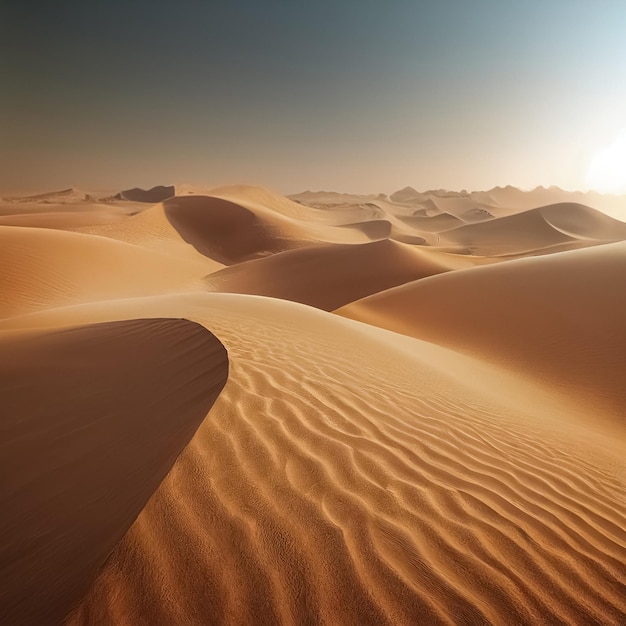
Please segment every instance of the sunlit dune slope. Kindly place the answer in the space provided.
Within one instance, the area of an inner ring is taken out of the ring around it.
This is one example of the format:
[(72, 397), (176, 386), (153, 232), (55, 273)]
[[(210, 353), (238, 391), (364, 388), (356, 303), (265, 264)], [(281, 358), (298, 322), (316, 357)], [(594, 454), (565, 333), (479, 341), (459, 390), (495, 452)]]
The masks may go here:
[(430, 196), (430, 198), (433, 203), (441, 212), (450, 214), (462, 219), (463, 215), (480, 208), (476, 202), (472, 199), (467, 197), (450, 197)]
[(360, 218), (373, 218), (377, 215), (376, 211), (369, 210), (365, 212), (362, 206), (355, 206), (351, 205), (340, 207), (334, 206), (329, 210), (296, 202), (289, 198), (283, 196), (263, 187), (246, 185), (231, 185), (211, 189), (208, 195), (230, 201), (241, 205), (254, 212), (259, 212), (263, 214), (271, 213), (295, 220), (326, 225), (339, 225)]
[(516, 214), (448, 230), (441, 234), (441, 242), (449, 244), (454, 244), (469, 248), (473, 253), (493, 256), (518, 254), (544, 250), (558, 246), (569, 245), (573, 247), (580, 247), (603, 243), (626, 240), (626, 224), (605, 215), (589, 207), (570, 203), (563, 203), (536, 208)]
[(0, 226), (12, 226), (46, 228), (65, 230), (69, 230), (87, 226), (109, 224), (118, 222), (126, 216), (115, 211), (103, 210), (95, 211), (75, 211), (69, 212), (65, 211), (34, 213), (22, 213), (10, 215), (0, 215)]
[(440, 232), (465, 225), (462, 220), (448, 213), (440, 213), (432, 216), (422, 215), (417, 215), (404, 217), (400, 218), (409, 226), (421, 231), (432, 232)]
[(183, 316), (208, 326), (228, 349), (231, 365), (228, 383), (191, 442), (117, 548), (69, 623), (244, 624), (252, 623), (443, 624), (621, 623), (625, 613), (626, 507), (621, 444), (587, 422), (574, 420), (571, 410), (542, 391), (495, 368), (440, 347), (375, 328), (294, 303), (246, 295), (192, 294), (83, 305), (39, 313), (0, 322), (3, 328), (46, 327), (138, 316)]
[(87, 193), (75, 188), (68, 188), (30, 195), (22, 196), (5, 197), (1, 199), (8, 203), (17, 204), (30, 203), (53, 204), (59, 203), (68, 204), (83, 203), (92, 199)]
[(145, 209), (114, 224), (95, 225), (74, 229), (78, 232), (103, 236), (112, 239), (129, 243), (172, 256), (181, 259), (203, 263), (206, 268), (206, 273), (222, 268), (223, 264), (200, 253), (190, 244), (186, 242), (167, 217), (165, 213), (164, 205), (160, 203)]
[(225, 348), (204, 328), (188, 321), (152, 319), (105, 323), (52, 332), (0, 333), (0, 396), (3, 400), (0, 427), (0, 617), (2, 624), (60, 624), (75, 603), (87, 592), (95, 574), (143, 508), (209, 410), (226, 381), (229, 365)]
[(265, 258), (238, 264), (206, 276), (205, 284), (212, 291), (256, 294), (300, 302), (326, 310), (332, 310), (355, 300), (388, 288), (427, 276), (462, 267), (465, 260), (431, 250), (413, 247), (388, 240), (366, 244), (326, 245), (284, 252)]
[(191, 260), (183, 260), (130, 244), (101, 237), (47, 229), (0, 226), (0, 317), (8, 317), (43, 308), (77, 302), (153, 294), (184, 289), (211, 270), (211, 265)]
[(626, 276), (626, 243), (617, 243), (534, 258), (517, 260), (426, 279), (371, 296), (340, 309), (342, 315), (474, 354), (503, 365), (525, 376), (539, 379), (578, 401), (582, 399), (594, 406), (598, 412), (607, 411), (625, 429), (626, 386), (622, 383), (626, 359), (626, 292), (621, 286), (621, 277)]

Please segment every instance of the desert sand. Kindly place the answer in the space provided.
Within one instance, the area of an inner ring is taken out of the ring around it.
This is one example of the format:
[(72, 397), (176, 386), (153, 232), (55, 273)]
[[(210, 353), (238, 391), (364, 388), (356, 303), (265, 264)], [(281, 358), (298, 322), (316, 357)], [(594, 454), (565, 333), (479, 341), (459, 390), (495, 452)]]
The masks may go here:
[(404, 190), (385, 197), (310, 191), (287, 198), (261, 188), (237, 186), (205, 190), (163, 187), (102, 196), (70, 190), (0, 201), (0, 388), (4, 402), (0, 443), (0, 622), (12, 624), (580, 624), (626, 623), (626, 299), (621, 283), (626, 271), (626, 224), (599, 212), (609, 200), (543, 188), (527, 193), (509, 187), (470, 193)]

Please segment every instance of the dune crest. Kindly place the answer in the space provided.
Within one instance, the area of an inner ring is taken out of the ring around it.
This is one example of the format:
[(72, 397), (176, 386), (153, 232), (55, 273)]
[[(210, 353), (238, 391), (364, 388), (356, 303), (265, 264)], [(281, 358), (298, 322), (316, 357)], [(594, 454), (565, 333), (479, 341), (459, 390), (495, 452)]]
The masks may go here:
[(23, 314), (34, 310), (80, 302), (156, 294), (165, 291), (182, 291), (212, 269), (212, 265), (192, 260), (179, 260), (153, 250), (97, 236), (47, 229), (0, 226), (0, 263), (3, 269), (0, 284), (0, 318)]
[(326, 245), (284, 252), (265, 258), (238, 264), (211, 274), (205, 278), (205, 283), (211, 291), (263, 295), (299, 302), (329, 311), (360, 298), (397, 285), (461, 267), (463, 262), (451, 256), (431, 250), (423, 250), (389, 240), (382, 240), (373, 243), (363, 244)]
[(283, 221), (271, 215), (263, 216), (237, 203), (211, 196), (180, 196), (164, 203), (165, 215), (184, 240), (194, 246), (201, 254), (227, 265), (307, 245), (306, 234), (298, 230), (296, 225), (286, 225)]
[(441, 233), (441, 241), (467, 247), (474, 253), (492, 256), (513, 255), (545, 250), (565, 245), (573, 247), (584, 247), (589, 245), (626, 240), (626, 225), (587, 206), (570, 203), (540, 207), (495, 219), (469, 224)]
[(5, 624), (59, 623), (88, 589), (93, 577), (147, 502), (211, 407), (227, 380), (228, 359), (224, 346), (202, 327), (184, 320), (151, 319), (104, 323), (57, 331), (12, 334), (0, 333), (0, 392), (6, 412), (0, 425), (0, 505), (3, 512), (0, 521), (0, 616)]
[(542, 381), (561, 393), (592, 406), (599, 412), (607, 414), (626, 441), (626, 422), (623, 415), (626, 398), (622, 377), (626, 342), (624, 323), (626, 316), (626, 293), (614, 285), (615, 277), (626, 273), (626, 242), (607, 245), (490, 265), (444, 276), (429, 278), (376, 294), (339, 309), (339, 314), (485, 358), (507, 367), (521, 375)]

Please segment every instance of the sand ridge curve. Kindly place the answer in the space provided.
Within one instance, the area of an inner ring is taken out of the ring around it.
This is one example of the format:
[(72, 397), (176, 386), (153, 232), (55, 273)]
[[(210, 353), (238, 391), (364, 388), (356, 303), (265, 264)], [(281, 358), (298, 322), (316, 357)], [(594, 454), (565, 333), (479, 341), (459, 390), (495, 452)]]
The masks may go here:
[(132, 314), (167, 316), (176, 310), (212, 328), (230, 353), (231, 371), (227, 385), (184, 453), (111, 557), (69, 624), (130, 622), (173, 623), (295, 623), (304, 615), (312, 621), (353, 624), (472, 623), (619, 623), (624, 614), (625, 490), (618, 443), (571, 421), (568, 410), (497, 370), (438, 346), (379, 330), (295, 303), (247, 295), (193, 294), (75, 306), (4, 321), (4, 328), (121, 318)]
[(7, 624), (59, 623), (87, 591), (94, 576), (145, 505), (213, 404), (228, 377), (228, 356), (221, 342), (199, 325), (185, 320), (152, 319), (108, 322), (56, 330), (0, 334), (0, 394), (3, 404), (3, 418), (0, 424), (0, 506), (3, 512), (0, 522), (0, 622)]

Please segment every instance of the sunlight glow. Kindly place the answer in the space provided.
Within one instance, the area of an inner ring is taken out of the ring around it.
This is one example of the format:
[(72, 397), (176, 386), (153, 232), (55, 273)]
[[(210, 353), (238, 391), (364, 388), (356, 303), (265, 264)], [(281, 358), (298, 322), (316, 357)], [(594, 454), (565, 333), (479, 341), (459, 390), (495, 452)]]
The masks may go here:
[(588, 186), (603, 193), (610, 193), (617, 194), (626, 193), (626, 130), (624, 130), (616, 140), (604, 149), (596, 154), (589, 164), (586, 180)]

